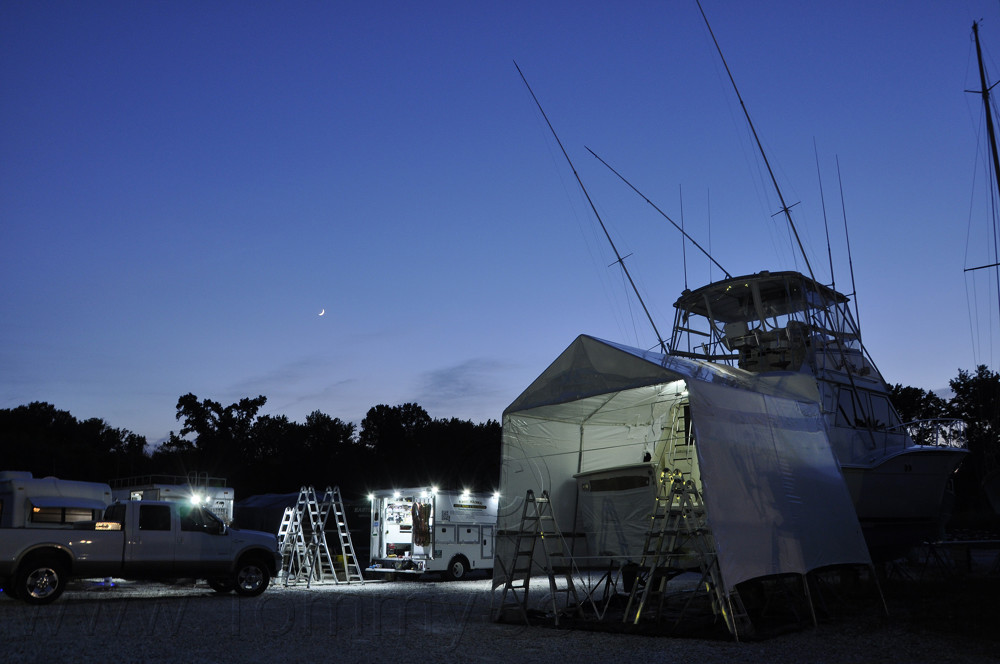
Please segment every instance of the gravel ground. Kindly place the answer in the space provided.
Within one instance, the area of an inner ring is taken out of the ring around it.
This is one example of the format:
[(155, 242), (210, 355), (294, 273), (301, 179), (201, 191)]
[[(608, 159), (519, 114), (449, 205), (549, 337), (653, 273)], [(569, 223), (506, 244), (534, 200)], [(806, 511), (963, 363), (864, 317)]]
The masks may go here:
[(859, 616), (753, 642), (641, 636), (491, 623), (491, 583), (489, 578), (447, 583), (434, 580), (383, 582), (347, 585), (273, 586), (258, 599), (217, 594), (201, 584), (167, 585), (123, 582), (112, 588), (84, 582), (76, 583), (56, 604), (34, 608), (8, 598), (0, 599), (0, 650), (4, 662), (197, 662), (384, 662), (409, 657), (425, 657), (434, 662), (595, 662), (666, 661), (713, 663), (759, 662), (763, 663), (950, 662), (969, 664), (999, 661), (996, 638), (959, 637), (925, 629), (904, 614), (902, 618)]

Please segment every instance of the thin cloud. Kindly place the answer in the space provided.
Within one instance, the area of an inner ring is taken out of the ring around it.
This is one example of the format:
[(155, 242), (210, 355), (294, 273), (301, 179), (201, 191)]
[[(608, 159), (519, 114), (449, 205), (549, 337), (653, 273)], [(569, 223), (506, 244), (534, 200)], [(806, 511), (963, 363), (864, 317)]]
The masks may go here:
[(516, 395), (511, 395), (503, 387), (513, 364), (493, 359), (475, 358), (464, 362), (424, 373), (419, 380), (418, 396), (415, 401), (433, 415), (444, 417), (458, 417), (475, 421), (499, 420), (503, 410)]

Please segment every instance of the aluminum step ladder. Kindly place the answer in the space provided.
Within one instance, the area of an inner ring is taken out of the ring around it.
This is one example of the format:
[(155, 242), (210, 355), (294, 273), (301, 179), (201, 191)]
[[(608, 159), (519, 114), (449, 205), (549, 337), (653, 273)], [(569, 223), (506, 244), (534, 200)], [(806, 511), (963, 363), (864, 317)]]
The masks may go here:
[[(506, 565), (501, 558), (496, 558), (506, 578), (496, 616), (499, 620), (507, 610), (515, 609), (520, 613), (526, 624), (530, 624), (529, 611), (529, 594), (531, 580), (536, 568), (547, 577), (552, 617), (557, 627), (563, 610), (559, 607), (558, 595), (566, 595), (564, 609), (570, 611), (575, 617), (584, 618), (583, 605), (579, 598), (573, 576), (576, 568), (566, 542), (559, 531), (552, 513), (551, 503), (547, 490), (536, 498), (533, 490), (527, 490), (520, 525), (516, 535), (513, 558)], [(564, 582), (564, 587), (558, 587), (557, 574)], [(535, 559), (536, 548), (540, 548), (540, 561)], [(595, 605), (594, 614), (598, 613)]]
[(364, 582), (363, 575), (356, 555), (347, 521), (345, 508), (339, 486), (335, 486), (332, 491), (327, 490), (333, 515), (336, 522), (342, 557), (342, 571), (344, 580), (340, 581), (340, 575), (335, 573), (334, 578), (340, 583)]
[(331, 510), (332, 492), (328, 486), (321, 502), (316, 497), (316, 493), (313, 487), (307, 487), (307, 503), (309, 510), (311, 527), (310, 550), (312, 557), (312, 565), (313, 579), (321, 583), (330, 580), (337, 581), (336, 573), (326, 537), (326, 524)]
[(278, 547), (282, 564), (279, 576), (283, 581), (283, 585), (304, 580), (309, 585), (312, 579), (312, 555), (305, 536), (304, 523), (309, 516), (308, 498), (307, 489), (303, 486), (295, 506), (285, 508), (278, 533)]
[[(658, 620), (662, 612), (667, 582), (674, 576), (690, 569), (695, 561), (702, 575), (698, 585), (709, 593), (713, 612), (722, 616), (730, 633), (739, 641), (740, 634), (750, 634), (752, 625), (737, 592), (726, 593), (711, 532), (708, 526), (706, 508), (693, 481), (687, 479), (678, 471), (664, 471), (658, 484), (656, 500), (639, 567), (640, 573), (645, 570), (645, 584), (640, 583), (639, 575), (631, 588), (623, 620), (638, 625), (655, 594), (658, 599), (655, 616)], [(684, 609), (690, 605), (690, 598)]]

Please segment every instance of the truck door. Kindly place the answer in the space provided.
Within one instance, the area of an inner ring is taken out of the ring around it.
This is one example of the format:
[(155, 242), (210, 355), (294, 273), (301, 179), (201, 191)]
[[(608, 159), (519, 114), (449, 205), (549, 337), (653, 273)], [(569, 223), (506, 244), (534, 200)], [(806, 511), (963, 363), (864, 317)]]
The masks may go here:
[(132, 527), (128, 535), (123, 566), (126, 570), (139, 569), (151, 576), (170, 577), (173, 573), (174, 552), (176, 543), (171, 521), (170, 505), (138, 503), (130, 507), (138, 510), (138, 515), (129, 520)]
[(231, 539), (222, 520), (203, 506), (191, 504), (178, 504), (179, 527), (176, 539), (175, 560), (175, 573), (179, 576), (188, 576), (201, 579), (208, 574), (217, 573), (222, 574), (228, 571), (232, 560), (230, 551)]
[(494, 548), (494, 526), (483, 526), (481, 535), (482, 539), (481, 556), (484, 559), (492, 559), (494, 556), (493, 548)]

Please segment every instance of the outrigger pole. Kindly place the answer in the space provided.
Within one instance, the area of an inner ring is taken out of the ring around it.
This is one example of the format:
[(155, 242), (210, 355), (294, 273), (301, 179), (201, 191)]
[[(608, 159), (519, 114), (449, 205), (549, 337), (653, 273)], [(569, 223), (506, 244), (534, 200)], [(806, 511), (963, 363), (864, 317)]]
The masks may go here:
[(515, 60), (514, 65), (522, 79), (569, 165), (579, 185), (603, 231), (616, 257), (616, 262), (620, 265), (648, 319), (656, 336), (661, 351), (665, 354), (669, 353), (669, 349), (659, 332), (632, 278), (605, 225), (570, 158), (542, 107)]
[(781, 210), (785, 215), (789, 226), (795, 238), (811, 279), (816, 282), (815, 276), (790, 213), (790, 208), (785, 202), (784, 198), (751, 119), (750, 115), (736, 85), (735, 81), (704, 11), (699, 1), (696, 2), (701, 13), (733, 87), (765, 165), (781, 204)]
[(634, 186), (623, 176), (590, 148), (585, 146), (588, 151), (650, 205), (662, 216), (674, 226), (689, 241), (704, 254), (708, 257), (711, 262), (721, 269), (727, 278), (733, 277), (724, 267), (715, 260), (710, 253), (703, 248), (680, 226), (648, 198)]

